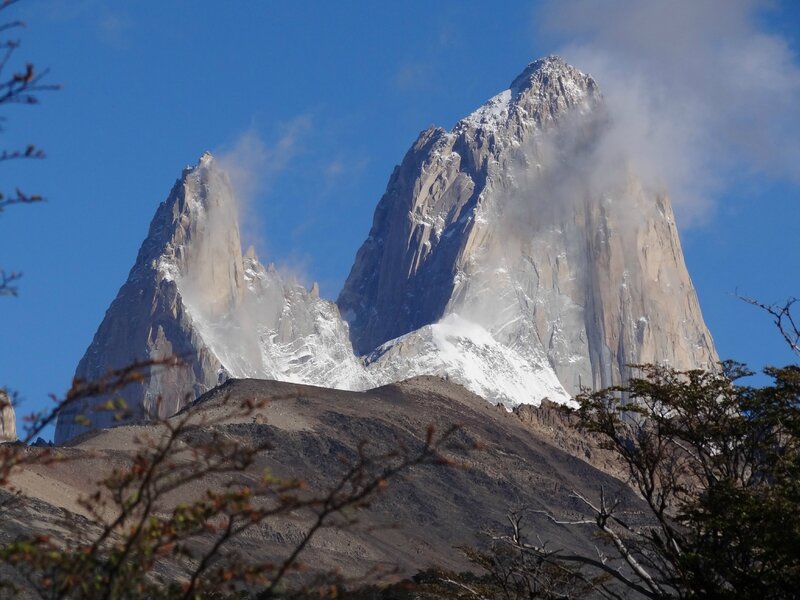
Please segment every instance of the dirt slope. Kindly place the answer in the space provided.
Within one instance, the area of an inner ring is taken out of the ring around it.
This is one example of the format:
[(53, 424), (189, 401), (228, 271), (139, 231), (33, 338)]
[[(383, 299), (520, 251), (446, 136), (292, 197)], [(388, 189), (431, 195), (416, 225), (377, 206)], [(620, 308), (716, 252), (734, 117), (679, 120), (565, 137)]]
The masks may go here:
[[(276, 476), (303, 479), (311, 490), (326, 490), (338, 479), (347, 462), (355, 459), (359, 444), (366, 441), (368, 452), (385, 452), (403, 445), (412, 448), (422, 443), (430, 424), (441, 432), (453, 425), (461, 425), (457, 438), (462, 444), (483, 448), (456, 456), (464, 465), (459, 468), (431, 465), (414, 468), (406, 478), (394, 480), (369, 510), (360, 511), (355, 527), (323, 529), (303, 555), (303, 560), (318, 570), (338, 568), (347, 576), (360, 577), (374, 567), (396, 567), (405, 575), (432, 566), (461, 570), (469, 566), (456, 546), (483, 543), (482, 530), (505, 531), (507, 511), (523, 506), (564, 516), (574, 515), (579, 507), (568, 493), (574, 489), (595, 497), (601, 485), (624, 499), (623, 506), (636, 513), (637, 502), (628, 486), (551, 444), (543, 427), (533, 427), (519, 416), (493, 406), (459, 386), (436, 378), (422, 377), (364, 392), (352, 392), (260, 380), (232, 380), (199, 398), (189, 409), (200, 418), (216, 421), (215, 428), (245, 444), (269, 440), (273, 448), (260, 456), (255, 472), (267, 469)], [(68, 460), (54, 464), (32, 466), (17, 475), (14, 482), (25, 496), (13, 509), (0, 533), (5, 540), (25, 531), (59, 532), (64, 515), (85, 514), (79, 502), (115, 464), (125, 464), (141, 439), (158, 434), (157, 425), (123, 426), (90, 434), (59, 450)], [(306, 522), (300, 518), (275, 520), (239, 541), (248, 554), (258, 558), (284, 556), (301, 535)], [(562, 528), (534, 515), (531, 522), (537, 534), (557, 547), (592, 549), (591, 531)], [(245, 399), (271, 399), (266, 407), (245, 418), (229, 418), (231, 406)], [(197, 483), (168, 499), (167, 504), (190, 499), (225, 482), (213, 480)]]

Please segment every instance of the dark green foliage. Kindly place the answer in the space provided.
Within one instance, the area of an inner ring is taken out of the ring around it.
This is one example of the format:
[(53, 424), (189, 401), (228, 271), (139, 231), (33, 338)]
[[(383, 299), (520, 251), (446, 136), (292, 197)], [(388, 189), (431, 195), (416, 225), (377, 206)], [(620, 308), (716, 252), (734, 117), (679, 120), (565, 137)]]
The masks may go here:
[(749, 373), (741, 365), (727, 361), (716, 374), (697, 370), (684, 372), (653, 365), (640, 366), (641, 375), (620, 386), (581, 396), (580, 426), (599, 435), (626, 466), (632, 483), (649, 505), (654, 521), (653, 527), (636, 532), (629, 546), (658, 586), (648, 586), (654, 597), (796, 598), (800, 572), (800, 367), (766, 368), (774, 383), (764, 387), (741, 386), (737, 381)]

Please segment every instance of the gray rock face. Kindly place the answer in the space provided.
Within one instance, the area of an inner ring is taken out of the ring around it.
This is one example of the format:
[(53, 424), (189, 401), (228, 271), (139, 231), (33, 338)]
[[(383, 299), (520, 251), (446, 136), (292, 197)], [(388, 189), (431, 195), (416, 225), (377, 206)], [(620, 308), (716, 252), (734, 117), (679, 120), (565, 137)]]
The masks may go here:
[[(241, 262), (232, 257), (207, 262), (212, 249), (204, 241), (203, 221), (198, 218), (200, 211), (227, 213), (222, 207), (226, 200), (215, 193), (227, 189), (226, 182), (208, 169), (211, 158), (205, 155), (196, 169), (186, 169), (165, 202), (160, 205), (151, 223), (150, 229), (127, 279), (109, 308), (87, 351), (76, 369), (76, 378), (91, 381), (99, 380), (111, 370), (120, 369), (138, 361), (180, 356), (189, 368), (154, 369), (144, 381), (130, 385), (119, 393), (128, 404), (127, 420), (142, 421), (152, 417), (172, 415), (181, 408), (186, 396), (193, 398), (216, 384), (220, 363), (203, 342), (194, 327), (176, 279), (180, 270), (199, 275), (231, 270), (242, 281), (243, 277)], [(58, 417), (54, 441), (61, 443), (88, 429), (81, 421), (92, 428), (102, 428), (117, 424), (118, 414), (98, 409), (108, 398), (100, 397), (74, 403)], [(222, 305), (233, 302), (240, 292), (221, 283), (215, 290), (209, 290), (209, 304), (222, 311)], [(239, 240), (230, 239), (232, 246)]]
[[(479, 327), (534, 370), (553, 369), (565, 391), (573, 394), (582, 385), (597, 387), (619, 382), (627, 375), (627, 363), (668, 362), (677, 367), (710, 366), (717, 358), (685, 266), (668, 196), (661, 191), (648, 189), (620, 164), (599, 177), (594, 167), (607, 123), (602, 97), (594, 80), (554, 56), (531, 63), (509, 87), (447, 132), (437, 127), (424, 131), (392, 175), (375, 214), (373, 225), (337, 301), (350, 326), (354, 349), (366, 355), (382, 344), (381, 356), (389, 354), (399, 335), (406, 355), (410, 346), (425, 347), (426, 327), (456, 314), (459, 320)], [(539, 402), (536, 397), (515, 402)]]
[(442, 316), (453, 295), (460, 265), (468, 259), (478, 242), (476, 218), (492, 187), (504, 183), (499, 161), (508, 162), (510, 150), (523, 139), (539, 131), (544, 124), (552, 124), (559, 114), (586, 102), (596, 102), (596, 87), (592, 79), (553, 58), (532, 63), (515, 81), (510, 89), (494, 97), (474, 113), (457, 124), (451, 133), (436, 127), (423, 131), (390, 178), (386, 192), (378, 204), (369, 236), (358, 252), (351, 272), (337, 302), (349, 322), (356, 351), (364, 355), (384, 342), (436, 321)]

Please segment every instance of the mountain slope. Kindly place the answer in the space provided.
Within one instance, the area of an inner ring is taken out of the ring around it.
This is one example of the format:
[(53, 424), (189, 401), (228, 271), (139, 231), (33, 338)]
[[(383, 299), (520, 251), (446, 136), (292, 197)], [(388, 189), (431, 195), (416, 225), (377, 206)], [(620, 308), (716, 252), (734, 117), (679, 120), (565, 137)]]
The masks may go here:
[[(189, 408), (197, 425), (189, 428), (176, 448), (176, 461), (197, 459), (190, 449), (215, 433), (246, 447), (268, 443), (271, 449), (261, 452), (240, 480), (262, 477), (265, 472), (279, 478), (303, 480), (309, 493), (317, 495), (330, 489), (362, 451), (375, 457), (405, 448), (412, 453), (423, 444), (431, 424), (438, 435), (459, 424), (455, 447), (447, 452), (461, 466), (425, 465), (389, 481), (386, 489), (367, 510), (346, 513), (346, 520), (357, 522), (342, 528), (324, 528), (300, 558), (315, 572), (338, 569), (347, 577), (375, 577), (374, 568), (397, 569), (404, 576), (435, 565), (456, 570), (471, 567), (456, 546), (487, 543), (481, 531), (508, 532), (507, 511), (523, 508), (573, 516), (577, 508), (571, 490), (595, 497), (602, 485), (607, 495), (621, 499), (618, 515), (637, 525), (642, 508), (629, 487), (553, 445), (540, 428), (530, 429), (520, 417), (492, 405), (455, 384), (424, 377), (364, 392), (351, 392), (269, 381), (231, 380), (202, 397)], [(0, 539), (43, 532), (54, 539), (93, 531), (83, 517), (91, 517), (78, 500), (92, 495), (98, 483), (114, 468), (128, 467), (141, 446), (164, 435), (162, 424), (138, 424), (91, 433), (60, 449), (65, 461), (30, 463), (11, 481), (26, 500), (10, 504)], [(312, 514), (300, 511), (268, 521), (237, 541), (234, 549), (255, 563), (284, 558), (314, 518)], [(543, 515), (531, 514), (527, 523), (554, 548), (571, 549), (593, 555), (596, 542), (589, 528), (558, 527)], [(207, 490), (223, 490), (232, 478), (226, 474), (191, 482), (158, 501), (158, 514), (169, 514), (174, 505), (204, 497)], [(263, 400), (269, 401), (254, 414), (241, 415), (235, 407)]]

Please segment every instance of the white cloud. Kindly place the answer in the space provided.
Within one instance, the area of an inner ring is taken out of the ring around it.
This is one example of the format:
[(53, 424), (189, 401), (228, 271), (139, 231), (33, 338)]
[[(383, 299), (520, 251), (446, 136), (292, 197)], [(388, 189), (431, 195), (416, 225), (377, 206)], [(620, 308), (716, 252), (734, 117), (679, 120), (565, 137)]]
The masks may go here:
[(279, 137), (273, 142), (267, 144), (254, 126), (241, 133), (232, 144), (224, 146), (215, 153), (216, 160), (229, 176), (237, 198), (244, 246), (254, 245), (260, 252), (266, 253), (266, 245), (262, 237), (259, 215), (262, 211), (256, 209), (254, 205), (260, 197), (268, 192), (270, 187), (277, 177), (283, 172), (302, 149), (302, 142), (312, 129), (312, 121), (309, 115), (300, 115), (279, 127)]
[(328, 163), (325, 167), (324, 171), (326, 178), (331, 179), (335, 179), (339, 177), (345, 173), (346, 169), (344, 162), (341, 158), (336, 158)]
[(430, 63), (426, 62), (406, 62), (399, 65), (392, 78), (392, 84), (397, 90), (406, 91), (416, 90), (427, 87), (432, 81), (434, 71)]
[(539, 14), (541, 29), (558, 40), (565, 59), (594, 76), (603, 92), (613, 124), (605, 141), (606, 151), (622, 156), (647, 183), (668, 187), (682, 224), (694, 224), (713, 214), (714, 200), (728, 186), (735, 185), (742, 175), (758, 174), (800, 181), (800, 74), (800, 67), (786, 39), (763, 29), (761, 17), (770, 4), (759, 0), (714, 0), (694, 1), (652, 0), (611, 0), (601, 3), (588, 0), (549, 3)]

